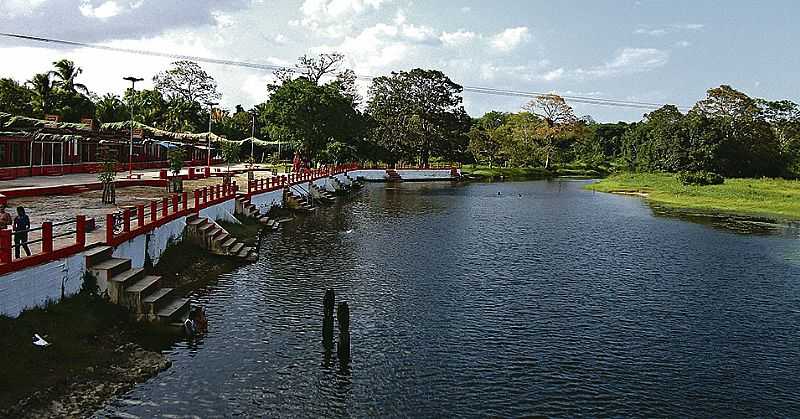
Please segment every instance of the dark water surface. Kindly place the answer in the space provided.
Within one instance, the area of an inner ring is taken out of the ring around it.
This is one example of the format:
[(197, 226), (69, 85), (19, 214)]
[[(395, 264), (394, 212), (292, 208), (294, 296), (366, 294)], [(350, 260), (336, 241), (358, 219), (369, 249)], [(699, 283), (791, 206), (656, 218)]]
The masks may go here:
[[(583, 191), (581, 182), (525, 182), (460, 186), (433, 184), (370, 185), (364, 194), (290, 224), (264, 241), (259, 263), (243, 267), (196, 292), (196, 301), (207, 308), (211, 332), (201, 341), (177, 344), (168, 351), (174, 367), (112, 402), (97, 415), (140, 416), (388, 417), (585, 416), (663, 417), (800, 416), (800, 242), (792, 231), (776, 235), (744, 235), (670, 218), (658, 217), (639, 199)], [(352, 313), (352, 365), (343, 372), (334, 357), (327, 363), (321, 343), (322, 296), (328, 286), (336, 289), (338, 301), (348, 300)]]

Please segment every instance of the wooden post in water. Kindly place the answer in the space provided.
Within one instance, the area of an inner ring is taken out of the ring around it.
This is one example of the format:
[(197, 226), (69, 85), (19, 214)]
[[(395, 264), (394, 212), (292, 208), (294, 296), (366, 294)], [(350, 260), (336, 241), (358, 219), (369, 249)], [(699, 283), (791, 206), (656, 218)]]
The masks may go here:
[(348, 364), (350, 360), (350, 311), (347, 302), (343, 302), (338, 305), (337, 313), (337, 317), (339, 328), (339, 339), (337, 351), (338, 357), (340, 362), (343, 366)]
[(324, 316), (323, 323), (323, 344), (326, 350), (331, 350), (333, 346), (334, 311), (335, 305), (335, 293), (333, 289), (328, 289), (325, 293), (323, 303)]

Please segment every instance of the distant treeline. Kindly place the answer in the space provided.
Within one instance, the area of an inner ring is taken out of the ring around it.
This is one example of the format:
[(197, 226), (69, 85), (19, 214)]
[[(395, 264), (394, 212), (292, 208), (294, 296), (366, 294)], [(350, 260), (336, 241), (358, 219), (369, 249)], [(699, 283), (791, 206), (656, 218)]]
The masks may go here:
[[(249, 137), (254, 119), (258, 138), (291, 142), (306, 155), (320, 162), (341, 162), (353, 160), (424, 163), (434, 159), (478, 164), (538, 167), (579, 163), (591, 166), (607, 166), (636, 171), (706, 171), (732, 177), (777, 176), (796, 177), (800, 175), (800, 110), (794, 102), (756, 99), (725, 85), (713, 89), (686, 114), (670, 104), (648, 114), (637, 123), (595, 123), (590, 116), (576, 117), (568, 102), (556, 95), (542, 95), (530, 101), (518, 113), (490, 112), (477, 119), (470, 118), (462, 106), (462, 88), (438, 70), (413, 69), (375, 78), (365, 99), (359, 95), (353, 70), (342, 68), (344, 56), (338, 54), (322, 54), (316, 57), (300, 57), (296, 71), (276, 71), (276, 81), (264, 86), (269, 99), (246, 111), (241, 105), (232, 110), (214, 109), (214, 133), (237, 140)], [(55, 61), (53, 71), (37, 74), (23, 84), (11, 79), (0, 79), (0, 111), (39, 118), (51, 113), (59, 115), (67, 122), (76, 122), (87, 116), (104, 123), (129, 120), (132, 106), (135, 121), (173, 132), (206, 132), (210, 112), (206, 103), (220, 99), (215, 79), (195, 62), (179, 61), (153, 77), (154, 89), (126, 90), (124, 95), (106, 94), (100, 98), (77, 80), (83, 71), (69, 60)]]

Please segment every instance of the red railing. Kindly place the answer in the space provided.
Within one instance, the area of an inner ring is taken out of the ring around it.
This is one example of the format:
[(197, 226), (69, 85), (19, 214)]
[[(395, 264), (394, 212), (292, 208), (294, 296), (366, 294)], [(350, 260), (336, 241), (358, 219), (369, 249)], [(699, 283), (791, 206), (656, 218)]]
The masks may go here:
[(444, 162), (430, 163), (427, 165), (422, 165), (406, 163), (401, 162), (401, 163), (392, 164), (378, 163), (365, 164), (360, 168), (371, 170), (384, 170), (388, 169), (401, 170), (432, 170), (430, 169), (439, 170), (448, 170), (461, 168), (461, 163), (450, 163)]
[(184, 192), (180, 195), (174, 194), (169, 197), (165, 197), (158, 201), (152, 201), (147, 205), (142, 204), (132, 207), (124, 208), (119, 212), (106, 215), (105, 226), (105, 243), (110, 246), (116, 246), (137, 236), (149, 232), (166, 223), (186, 215), (189, 211), (188, 204), (188, 193)]
[(330, 167), (325, 167), (317, 169), (306, 169), (300, 172), (294, 172), (286, 175), (274, 176), (253, 180), (248, 182), (248, 195), (255, 195), (276, 190), (301, 183), (317, 180), (324, 177), (331, 176), (353, 170), (357, 170), (359, 166), (356, 162), (349, 164), (341, 165)]
[[(27, 229), (28, 236), (25, 242), (28, 246), (34, 245), (30, 256), (15, 258), (15, 243), (12, 243), (13, 232), (9, 229), (0, 230), (0, 275), (64, 258), (79, 253), (85, 249), (86, 240), (87, 220), (84, 215), (77, 215), (74, 220), (58, 223), (47, 221), (43, 222), (41, 227)], [(55, 240), (61, 238), (68, 237), (74, 235), (74, 240)], [(67, 227), (72, 223), (76, 224), (74, 230)], [(31, 233), (39, 233), (37, 238), (31, 237)], [(21, 245), (20, 254), (25, 253)], [(39, 249), (36, 249), (36, 244), (40, 244)]]
[(194, 190), (194, 211), (198, 211), (213, 205), (235, 198), (238, 187), (234, 181), (232, 184), (210, 186), (200, 189)]

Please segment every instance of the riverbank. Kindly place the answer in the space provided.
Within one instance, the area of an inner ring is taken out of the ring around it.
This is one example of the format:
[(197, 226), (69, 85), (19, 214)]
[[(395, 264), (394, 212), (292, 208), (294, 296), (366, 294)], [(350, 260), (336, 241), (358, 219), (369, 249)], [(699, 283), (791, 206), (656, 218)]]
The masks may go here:
[(726, 179), (725, 184), (704, 186), (684, 186), (671, 174), (624, 173), (616, 174), (585, 187), (588, 189), (601, 192), (644, 196), (649, 202), (665, 207), (676, 209), (689, 209), (702, 213), (726, 213), (744, 216), (766, 217), (782, 221), (791, 220), (800, 220), (800, 181), (780, 179)]
[(463, 165), (462, 172), (466, 178), (481, 181), (493, 181), (497, 180), (514, 181), (537, 180), (549, 179), (557, 177), (596, 178), (602, 177), (606, 174), (601, 170), (585, 166), (575, 166), (553, 167), (546, 169), (542, 167), (492, 167), (480, 165)]
[[(0, 417), (76, 417), (89, 415), (107, 399), (123, 392), (170, 366), (170, 362), (157, 349), (167, 337), (166, 332), (152, 325), (146, 325), (133, 321), (124, 308), (85, 294), (81, 294), (41, 308), (25, 311), (16, 319), (0, 317), (0, 351), (4, 360), (0, 373)], [(31, 344), (34, 333), (41, 336), (51, 344), (43, 348)]]
[[(3, 355), (3, 366), (0, 370), (0, 417), (82, 417), (90, 415), (111, 398), (156, 375), (170, 366), (172, 362), (160, 352), (178, 339), (174, 329), (133, 320), (128, 310), (85, 292), (41, 308), (24, 311), (18, 318), (0, 317), (0, 351)], [(156, 266), (146, 270), (161, 276), (164, 283), (185, 295), (241, 265), (242, 261), (212, 254), (186, 240), (169, 246)], [(231, 224), (227, 226), (231, 235), (249, 244), (257, 242), (263, 226), (255, 220), (241, 218), (242, 224)], [(43, 349), (32, 344), (33, 334), (38, 334), (51, 344)]]

